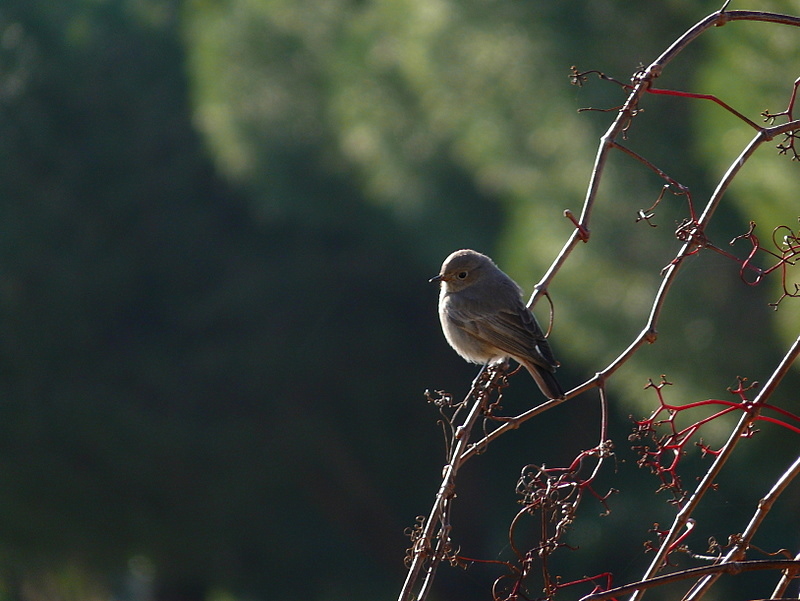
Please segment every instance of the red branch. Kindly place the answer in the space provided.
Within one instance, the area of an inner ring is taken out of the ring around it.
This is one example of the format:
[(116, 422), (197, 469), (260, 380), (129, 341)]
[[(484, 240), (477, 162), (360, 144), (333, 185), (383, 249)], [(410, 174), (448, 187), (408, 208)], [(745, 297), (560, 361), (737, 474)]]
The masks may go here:
[[(681, 460), (687, 453), (687, 445), (703, 426), (729, 413), (736, 412), (753, 413), (755, 405), (746, 395), (757, 386), (757, 382), (747, 385), (747, 378), (738, 378), (737, 387), (728, 389), (730, 393), (738, 397), (738, 401), (711, 399), (679, 405), (669, 404), (664, 397), (664, 388), (672, 384), (663, 376), (657, 385), (651, 379), (645, 389), (654, 389), (658, 399), (658, 406), (650, 416), (641, 420), (634, 420), (635, 428), (628, 440), (645, 442), (632, 447), (639, 455), (638, 466), (647, 468), (661, 480), (660, 490), (669, 490), (673, 496), (670, 502), (681, 506), (688, 493), (682, 486), (678, 468)], [(760, 411), (771, 410), (778, 414), (779, 418), (758, 414), (754, 420), (775, 424), (800, 435), (800, 417), (790, 412), (764, 402), (760, 407)], [(676, 419), (679, 414), (702, 407), (721, 407), (718, 411), (709, 416), (697, 420), (683, 428), (676, 427)], [(711, 448), (701, 440), (694, 443), (705, 454), (715, 455), (719, 452)], [(750, 429), (742, 435), (748, 437), (756, 434), (756, 430)], [(660, 432), (666, 425), (667, 433)]]

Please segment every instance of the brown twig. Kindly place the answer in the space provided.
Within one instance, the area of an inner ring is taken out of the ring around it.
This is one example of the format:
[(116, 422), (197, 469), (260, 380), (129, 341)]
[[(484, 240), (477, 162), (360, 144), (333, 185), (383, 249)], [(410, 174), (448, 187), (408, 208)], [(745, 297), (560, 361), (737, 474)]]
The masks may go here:
[[(750, 542), (756, 533), (777, 499), (791, 482), (800, 475), (800, 457), (798, 457), (776, 482), (768, 493), (759, 501), (757, 509), (744, 532), (738, 538), (730, 551), (719, 563), (729, 563), (743, 560), (749, 547)], [(721, 573), (717, 572), (706, 576), (696, 583), (684, 597), (684, 601), (695, 601), (703, 596), (719, 577)]]
[[(752, 402), (752, 410), (748, 413), (743, 413), (737, 425), (716, 457), (712, 465), (705, 474), (689, 499), (682, 507), (676, 516), (671, 528), (665, 536), (649, 567), (642, 578), (642, 582), (654, 579), (665, 563), (674, 542), (689, 520), (707, 491), (711, 488), (718, 475), (736, 446), (758, 415), (760, 407), (770, 396), (800, 354), (800, 337), (798, 337), (783, 358), (781, 362), (772, 374), (764, 387)], [(631, 596), (631, 601), (637, 601), (644, 591), (638, 590)]]
[(788, 567), (783, 573), (769, 599), (779, 599), (785, 596), (786, 590), (793, 579), (797, 577), (798, 573), (800, 573), (800, 552), (793, 558), (799, 565), (795, 567)]
[[(461, 458), (469, 441), (472, 429), (487, 401), (488, 396), (496, 384), (496, 380), (503, 375), (500, 371), (483, 367), (474, 380), (466, 400), (472, 399), (472, 406), (462, 425), (456, 428), (450, 458), (444, 469), (443, 478), (432, 508), (420, 534), (413, 543), (409, 570), (399, 597), (399, 601), (410, 601), (414, 596), (414, 591), (423, 572), (425, 573), (420, 586), (417, 599), (425, 599), (432, 585), (436, 570), (443, 557), (445, 548), (449, 541), (449, 504), (454, 494), (455, 480), (458, 471), (463, 462)], [(433, 543), (437, 528), (439, 532), (437, 543)]]
[(742, 561), (692, 568), (669, 574), (655, 577), (618, 587), (599, 593), (595, 593), (582, 597), (579, 601), (604, 601), (608, 599), (616, 599), (627, 594), (640, 592), (666, 584), (694, 578), (708, 574), (737, 574), (748, 571), (795, 569), (800, 567), (800, 561), (786, 559), (784, 560), (758, 560)]

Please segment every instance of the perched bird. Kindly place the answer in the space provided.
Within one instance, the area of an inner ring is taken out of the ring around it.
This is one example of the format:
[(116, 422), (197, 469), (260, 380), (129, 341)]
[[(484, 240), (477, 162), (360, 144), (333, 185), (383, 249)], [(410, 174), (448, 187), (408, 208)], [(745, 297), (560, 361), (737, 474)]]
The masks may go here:
[(559, 364), (554, 358), (548, 342), (534, 316), (522, 300), (522, 289), (487, 256), (472, 250), (457, 250), (446, 258), (438, 275), (431, 278), (430, 282), (440, 282), (440, 290), (438, 310), (443, 332), (448, 342), (459, 355), (471, 363), (490, 364), (510, 358), (525, 366), (547, 399), (563, 398), (564, 392), (553, 374)]

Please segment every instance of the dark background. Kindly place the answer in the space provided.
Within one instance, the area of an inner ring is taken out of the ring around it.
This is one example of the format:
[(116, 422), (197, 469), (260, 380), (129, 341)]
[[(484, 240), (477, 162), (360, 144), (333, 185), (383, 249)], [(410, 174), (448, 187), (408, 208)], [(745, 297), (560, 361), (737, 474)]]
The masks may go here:
[[(599, 69), (623, 81), (721, 2), (540, 2), (508, 0), (364, 2), (340, 0), (8, 0), (0, 6), (0, 599), (393, 599), (404, 577), (405, 529), (431, 506), (444, 457), (436, 410), (422, 397), (428, 387), (464, 395), (477, 368), (464, 364), (443, 342), (435, 312), (436, 288), (426, 282), (450, 251), (466, 246), (487, 252), (529, 292), (571, 232), (562, 210), (579, 211), (598, 140), (615, 113), (577, 112), (578, 107), (616, 107), (625, 95), (616, 85), (591, 79), (583, 88), (569, 86), (569, 68)], [(573, 536), (585, 553), (564, 554), (563, 572), (569, 579), (613, 569), (617, 583), (638, 578), (649, 559), (640, 549), (653, 522), (669, 523), (673, 511), (628, 447), (629, 415), (644, 416), (656, 402), (646, 380), (668, 373), (674, 403), (726, 397), (738, 374), (763, 382), (798, 330), (796, 301), (787, 300), (776, 313), (766, 305), (780, 296), (777, 277), (755, 289), (740, 282), (736, 264), (706, 252), (688, 264), (666, 304), (658, 344), (643, 349), (610, 383), (618, 467), (603, 476), (605, 485), (620, 488), (607, 519), (589, 502)], [(558, 377), (570, 388), (604, 367), (640, 331), (659, 281), (659, 271), (675, 254), (674, 224), (687, 215), (685, 199), (667, 194), (650, 227), (633, 219), (658, 196), (661, 181), (619, 154), (604, 179), (589, 245), (580, 247), (550, 289), (556, 311), (552, 345), (563, 366)], [(597, 400), (588, 393), (507, 437), (460, 473), (454, 536), (467, 555), (493, 559), (507, 553), (506, 529), (517, 508), (513, 485), (525, 463), (564, 464), (597, 441)], [(796, 73), (798, 31), (738, 23), (707, 33), (672, 65), (658, 85), (719, 95), (750, 117), (785, 108)], [(631, 129), (629, 145), (693, 190), (698, 207), (753, 131), (712, 103), (653, 96)], [(727, 196), (708, 234), (721, 247), (757, 220), (764, 241), (779, 223), (797, 227), (797, 166), (765, 147)], [(709, 523), (695, 544), (702, 553), (710, 532), (722, 539), (740, 530), (798, 445), (796, 436), (768, 427), (745, 447), (707, 511)], [(495, 571), (479, 566), (465, 572), (442, 567), (437, 599), (486, 599)], [(765, 527), (763, 547), (797, 549), (797, 514), (787, 509)], [(522, 375), (507, 392), (506, 409), (521, 412), (539, 397)], [(788, 382), (774, 403), (798, 410)], [(725, 440), (725, 427), (704, 434), (713, 445)], [(690, 457), (686, 480), (708, 464)], [(730, 8), (777, 8), (768, 2)]]

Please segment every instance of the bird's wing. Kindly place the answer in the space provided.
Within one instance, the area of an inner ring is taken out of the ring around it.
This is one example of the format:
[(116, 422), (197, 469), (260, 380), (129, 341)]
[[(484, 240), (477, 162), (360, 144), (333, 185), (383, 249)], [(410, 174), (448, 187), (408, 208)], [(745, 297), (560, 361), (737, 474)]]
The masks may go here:
[(552, 372), (559, 364), (555, 359), (545, 336), (531, 311), (521, 301), (511, 310), (502, 310), (491, 313), (483, 313), (479, 318), (457, 311), (450, 311), (450, 316), (453, 323), (475, 337), (513, 356), (526, 358), (538, 365)]

